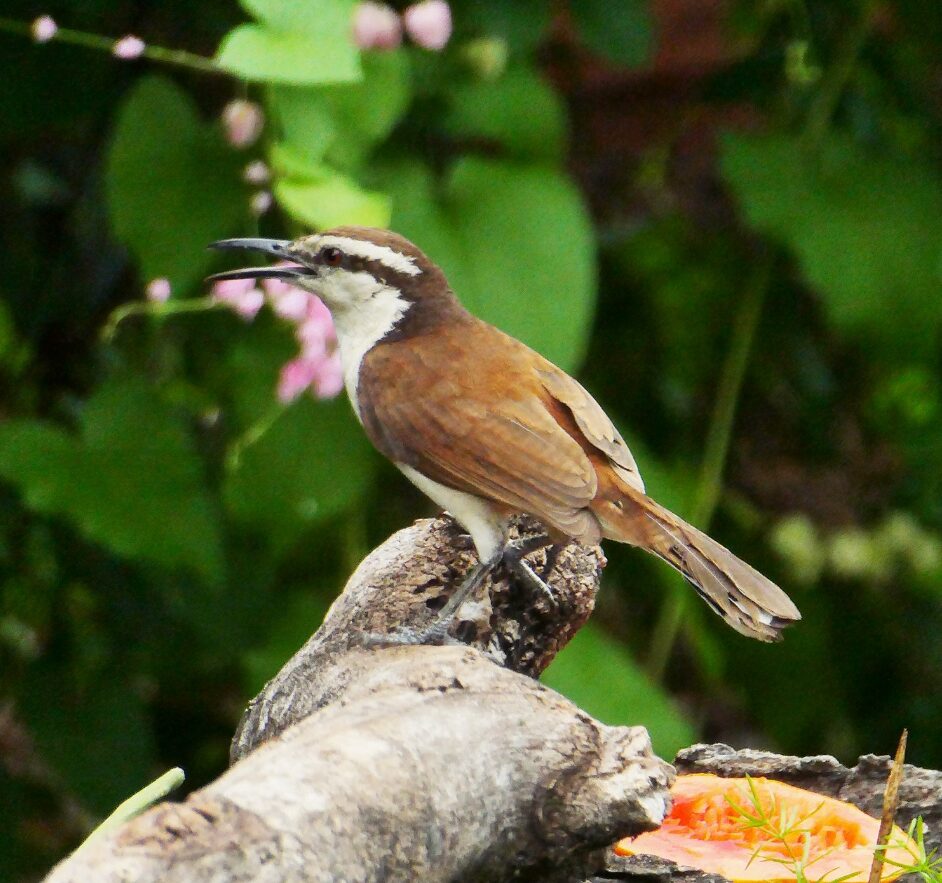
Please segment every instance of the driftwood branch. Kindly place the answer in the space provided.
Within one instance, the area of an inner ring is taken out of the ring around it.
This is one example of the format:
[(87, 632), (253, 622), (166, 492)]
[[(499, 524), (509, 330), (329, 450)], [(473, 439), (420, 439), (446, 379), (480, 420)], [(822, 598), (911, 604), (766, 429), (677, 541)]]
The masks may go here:
[[(363, 561), (316, 634), (250, 704), (233, 742), (231, 770), (181, 804), (164, 803), (88, 845), (53, 871), (50, 881), (160, 881), (584, 880), (604, 865), (608, 846), (619, 837), (656, 826), (664, 812), (672, 769), (654, 756), (644, 729), (603, 726), (534, 679), (591, 613), (603, 559), (599, 549), (565, 548), (549, 578), (559, 609), (497, 572), (475, 604), (465, 605), (457, 646), (365, 648), (362, 635), (425, 625), (475, 559), (465, 539), (448, 519), (419, 523), (392, 538)], [(539, 569), (541, 552), (530, 558)]]

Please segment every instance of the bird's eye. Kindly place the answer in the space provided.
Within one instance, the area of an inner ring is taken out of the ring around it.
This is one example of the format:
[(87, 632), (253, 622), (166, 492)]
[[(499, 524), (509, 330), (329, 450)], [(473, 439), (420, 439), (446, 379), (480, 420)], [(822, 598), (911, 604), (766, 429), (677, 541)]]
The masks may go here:
[(343, 258), (343, 252), (339, 249), (335, 247), (324, 247), (320, 253), (320, 258), (325, 265), (331, 267), (337, 267), (341, 265)]

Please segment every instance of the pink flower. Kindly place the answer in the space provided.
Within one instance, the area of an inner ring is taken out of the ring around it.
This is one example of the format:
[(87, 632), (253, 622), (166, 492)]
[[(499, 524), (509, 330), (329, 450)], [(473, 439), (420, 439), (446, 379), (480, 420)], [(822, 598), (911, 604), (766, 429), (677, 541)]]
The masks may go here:
[(435, 51), (439, 51), (445, 47), (451, 37), (452, 29), (451, 11), (448, 3), (443, 0), (425, 0), (407, 7), (402, 16), (406, 32), (415, 43), (423, 48)]
[(269, 168), (265, 162), (261, 160), (257, 160), (250, 163), (244, 168), (242, 176), (245, 182), (256, 186), (263, 186), (269, 182), (271, 178), (271, 173)]
[(402, 26), (398, 13), (387, 5), (366, 0), (358, 4), (354, 12), (353, 25), (353, 39), (356, 46), (364, 50), (389, 50), (397, 48), (402, 42)]
[(279, 377), (277, 388), (277, 398), (284, 404), (288, 404), (296, 399), (315, 382), (318, 371), (318, 365), (316, 361), (298, 357), (288, 362), (282, 367)]
[(239, 315), (248, 321), (253, 320), (265, 302), (264, 293), (255, 286), (254, 279), (236, 279), (216, 282), (213, 286), (211, 296), (218, 302), (229, 306)]
[(336, 397), (342, 390), (344, 385), (343, 376), (339, 352), (335, 351), (319, 363), (319, 369), (314, 381), (314, 391), (318, 398), (327, 399)]
[(58, 30), (58, 26), (52, 17), (48, 15), (42, 15), (34, 20), (31, 26), (33, 40), (38, 43), (46, 43), (53, 39)]
[(161, 277), (153, 279), (149, 282), (145, 289), (145, 295), (147, 300), (153, 303), (163, 303), (167, 301), (171, 294), (171, 286), (168, 279)]
[(299, 323), (306, 317), (308, 306), (308, 301), (312, 299), (312, 295), (296, 286), (290, 285), (280, 279), (271, 278), (263, 280), (263, 287), (274, 312), (281, 318), (293, 323)]
[(218, 303), (226, 304), (247, 320), (252, 320), (267, 301), (278, 316), (292, 324), (300, 353), (281, 368), (276, 391), (277, 397), (284, 405), (292, 402), (308, 389), (318, 398), (333, 398), (343, 389), (343, 378), (335, 331), (329, 311), (320, 300), (308, 292), (281, 279), (263, 278), (260, 289), (252, 279), (223, 280), (214, 284), (211, 295)]
[(112, 48), (112, 53), (115, 57), (126, 60), (133, 60), (139, 58), (145, 50), (146, 46), (143, 40), (133, 35), (127, 35), (115, 42)]
[(302, 353), (310, 357), (325, 355), (336, 347), (336, 334), (329, 311), (319, 299), (312, 297), (309, 302), (307, 314), (297, 328), (296, 337), (302, 348)]
[(240, 149), (247, 147), (255, 143), (264, 127), (265, 119), (262, 109), (257, 103), (242, 99), (236, 99), (228, 103), (222, 111), (221, 118), (227, 140), (233, 146)]

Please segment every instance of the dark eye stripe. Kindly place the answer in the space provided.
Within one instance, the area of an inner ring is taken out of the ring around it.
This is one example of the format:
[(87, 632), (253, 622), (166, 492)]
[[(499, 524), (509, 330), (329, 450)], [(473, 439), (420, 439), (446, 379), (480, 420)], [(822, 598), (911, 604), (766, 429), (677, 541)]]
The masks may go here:
[(327, 266), (332, 267), (339, 267), (343, 262), (344, 254), (339, 248), (328, 246), (321, 250), (318, 256), (320, 261)]

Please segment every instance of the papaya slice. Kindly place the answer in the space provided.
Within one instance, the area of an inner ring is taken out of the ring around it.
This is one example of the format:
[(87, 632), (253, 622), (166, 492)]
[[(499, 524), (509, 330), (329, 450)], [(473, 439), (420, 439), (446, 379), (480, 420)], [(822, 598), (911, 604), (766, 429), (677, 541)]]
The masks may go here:
[[(652, 855), (721, 876), (737, 883), (793, 883), (797, 879), (795, 861), (799, 860), (806, 881), (862, 883), (868, 879), (880, 823), (851, 804), (765, 778), (722, 778), (708, 773), (678, 776), (672, 789), (672, 809), (658, 830), (618, 841), (614, 850), (621, 855)], [(881, 880), (890, 881), (904, 873), (891, 862), (911, 865), (916, 845), (898, 828), (893, 829)], [(764, 819), (763, 824), (752, 824), (747, 816)]]

